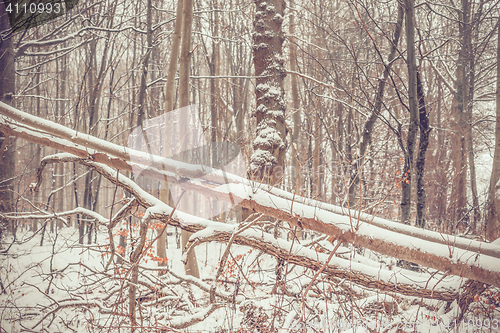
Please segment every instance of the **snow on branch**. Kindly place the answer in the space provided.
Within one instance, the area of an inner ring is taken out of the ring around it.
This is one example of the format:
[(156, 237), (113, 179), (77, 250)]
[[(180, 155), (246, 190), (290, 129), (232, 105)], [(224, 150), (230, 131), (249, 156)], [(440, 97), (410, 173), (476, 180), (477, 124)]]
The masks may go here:
[[(291, 243), (282, 239), (275, 239), (272, 235), (253, 229), (243, 229), (239, 235), (236, 226), (201, 219), (177, 210), (170, 219), (171, 208), (150, 194), (143, 190), (128, 178), (120, 174), (116, 178), (116, 171), (102, 164), (73, 157), (68, 154), (57, 154), (50, 157), (53, 162), (76, 162), (91, 168), (115, 184), (130, 192), (147, 211), (148, 218), (158, 220), (191, 232), (196, 232), (191, 238), (186, 248), (192, 247), (208, 241), (229, 242), (232, 237), (235, 244), (256, 248), (270, 255), (278, 257), (300, 266), (316, 270), (326, 261), (325, 255), (299, 245), (294, 245), (294, 253), (290, 252)], [(455, 290), (458, 289), (460, 283), (459, 279), (449, 279), (445, 282), (428, 274), (416, 275), (408, 271), (402, 270), (395, 272), (372, 267), (336, 257), (331, 260), (331, 264), (324, 269), (324, 273), (331, 277), (342, 278), (369, 288), (375, 288), (407, 295), (441, 299), (448, 301), (456, 298)], [(57, 155), (63, 155), (57, 160)], [(205, 287), (198, 284), (199, 288)]]
[(176, 329), (183, 329), (205, 320), (210, 314), (222, 306), (221, 304), (211, 304), (209, 307), (196, 313), (192, 315), (186, 316), (179, 316), (168, 319), (166, 321), (169, 327)]
[(82, 207), (78, 207), (74, 209), (69, 211), (52, 213), (38, 214), (5, 214), (5, 217), (11, 219), (58, 219), (62, 221), (67, 226), (69, 226), (68, 222), (60, 217), (73, 215), (78, 214), (86, 215), (96, 220), (101, 224), (105, 225), (110, 221), (104, 217), (96, 212)]
[[(452, 301), (458, 297), (457, 293), (460, 283), (460, 279), (455, 277), (449, 277), (445, 279), (428, 274), (420, 274), (404, 269), (400, 269), (395, 271), (373, 267), (338, 257), (333, 257), (328, 265), (323, 269), (323, 273), (330, 278), (344, 279), (368, 288), (378, 289), (387, 292), (392, 292), (410, 296), (438, 299), (446, 301)], [(283, 259), (290, 263), (317, 271), (328, 259), (328, 254), (319, 252), (296, 243), (289, 242), (283, 239), (275, 239), (272, 235), (256, 229), (250, 229), (237, 235), (221, 231), (209, 235), (200, 231), (199, 237), (193, 238), (189, 241), (197, 245), (210, 241), (227, 242), (234, 236), (234, 243), (238, 245), (247, 246), (261, 251), (269, 255)]]
[[(80, 133), (63, 126), (25, 113), (0, 102), (0, 114), (5, 115), (0, 120), (0, 129), (7, 134), (23, 138), (31, 142), (50, 146), (74, 155), (60, 156), (88, 166), (103, 174), (110, 174), (109, 180), (115, 183), (116, 172), (108, 166), (123, 170), (132, 170), (131, 154), (135, 154), (134, 163), (144, 164), (144, 169), (152, 176), (160, 178), (167, 177), (169, 182), (187, 191), (193, 191), (228, 202), (234, 199), (240, 201), (239, 205), (249, 209), (287, 222), (294, 226), (326, 234), (374, 251), (383, 254), (412, 262), (444, 272), (496, 286), (500, 286), (500, 246), (452, 236), (438, 234), (356, 213), (308, 199), (294, 196), (290, 193), (243, 179), (239, 177), (211, 169), (212, 174), (207, 175), (207, 167), (174, 161), (106, 142), (92, 136)], [(172, 209), (142, 189), (129, 179), (121, 175), (117, 183), (135, 195), (140, 204), (145, 207), (155, 206), (151, 211), (151, 218), (165, 220)], [(233, 227), (177, 212), (174, 217), (179, 225), (194, 232), (210, 226), (216, 229)], [(224, 177), (231, 182), (230, 186), (224, 185)], [(181, 225), (186, 221), (191, 221), (191, 226)]]
[[(317, 207), (341, 215), (346, 215), (377, 226), (400, 233), (425, 240), (481, 253), (500, 258), (500, 246), (425, 230), (375, 217), (367, 214), (360, 214), (356, 211), (294, 195), (288, 192), (264, 185), (251, 182), (246, 179), (207, 167), (180, 162), (145, 153), (107, 142), (89, 135), (82, 134), (56, 123), (39, 118), (20, 111), (0, 102), (0, 113), (28, 122), (38, 129), (47, 130), (46, 134), (40, 133), (29, 128), (22, 128), (14, 124), (0, 124), (7, 131), (11, 130), (13, 135), (24, 138), (29, 141), (48, 146), (82, 157), (111, 166), (118, 169), (132, 171), (131, 155), (136, 154), (140, 156), (134, 156), (134, 161), (144, 161), (152, 166), (146, 169), (146, 175), (162, 180), (165, 175), (171, 181), (182, 187), (183, 177), (188, 177), (198, 178), (203, 176), (205, 180), (222, 185), (226, 177), (231, 183), (243, 184), (246, 186), (257, 187), (262, 191), (268, 192), (271, 197), (277, 196), (287, 200), (304, 203), (309, 206)], [(212, 193), (213, 197), (230, 202), (229, 196), (225, 193)], [(94, 147), (96, 151), (83, 148), (86, 146)], [(59, 138), (73, 138), (68, 142)], [(54, 133), (58, 138), (54, 138), (49, 135)], [(108, 151), (105, 155), (98, 152)]]
[[(257, 192), (265, 192), (271, 201), (276, 196), (291, 202), (296, 202), (345, 216), (389, 230), (425, 240), (470, 251), (479, 252), (493, 257), (500, 258), (500, 246), (422, 229), (383, 219), (356, 211), (306, 198), (269, 186), (255, 183), (238, 176), (208, 167), (180, 162), (131, 149), (108, 142), (70, 129), (62, 125), (33, 116), (0, 102), (0, 114), (4, 114), (13, 119), (18, 119), (22, 124), (27, 123), (39, 130), (48, 131), (44, 134), (27, 127), (19, 127), (20, 124), (10, 124), (7, 119), (0, 119), (0, 126), (12, 135), (20, 137), (32, 142), (48, 146), (122, 170), (133, 171), (134, 163), (130, 162), (133, 154), (135, 163), (143, 162), (151, 166), (145, 169), (144, 175), (161, 180), (167, 177), (169, 182), (173, 181), (178, 186), (203, 193), (207, 191), (196, 185), (189, 189), (186, 182), (190, 178), (202, 178), (207, 181), (220, 185), (224, 184), (226, 178), (230, 183), (242, 184), (248, 188), (242, 190), (254, 192), (254, 188), (258, 188)], [(208, 189), (210, 195), (226, 202), (231, 202), (227, 191), (212, 191)], [(91, 146), (94, 150), (84, 149)], [(67, 141), (60, 138), (72, 139)]]
[[(202, 290), (206, 292), (210, 292), (211, 290), (211, 286), (200, 279), (189, 275), (187, 275), (176, 273), (168, 269), (168, 273), (179, 280), (192, 284), (196, 286)], [(215, 294), (219, 297), (223, 298), (227, 301), (231, 301), (232, 299), (232, 294), (223, 290), (215, 289)]]

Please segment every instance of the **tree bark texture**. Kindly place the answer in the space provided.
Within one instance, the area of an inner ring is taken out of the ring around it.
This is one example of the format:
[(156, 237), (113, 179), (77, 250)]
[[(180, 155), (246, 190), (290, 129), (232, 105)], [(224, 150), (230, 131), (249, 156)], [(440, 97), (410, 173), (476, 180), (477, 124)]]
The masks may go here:
[[(292, 120), (293, 124), (291, 145), (292, 147), (292, 174), (292, 186), (296, 193), (300, 193), (301, 189), (301, 176), (299, 158), (297, 150), (300, 149), (300, 142), (299, 142), (301, 122), (301, 114), (298, 83), (297, 75), (293, 74), (290, 77), (292, 105), (292, 114), (293, 112)], [(289, 26), (290, 40), (289, 48), (290, 50), (290, 69), (293, 73), (297, 71), (297, 48), (295, 34), (295, 11), (294, 0), (290, 0), (290, 17), (289, 15), (290, 22)]]
[[(169, 182), (186, 190), (204, 194), (222, 201), (240, 200), (240, 206), (287, 222), (294, 226), (301, 227), (335, 237), (342, 237), (345, 241), (391, 256), (445, 272), (500, 287), (500, 274), (497, 270), (500, 253), (494, 245), (428, 231), (424, 233), (420, 229), (395, 223), (364, 214), (358, 217), (356, 211), (346, 212), (340, 207), (318, 202), (261, 184), (254, 188), (251, 182), (226, 173), (228, 178), (245, 186), (248, 196), (241, 196), (242, 192), (229, 194), (219, 186), (225, 183), (225, 177), (205, 175), (202, 169), (191, 165), (182, 166), (176, 161), (162, 160), (168, 172), (161, 172), (162, 167), (155, 167), (157, 162), (146, 160), (144, 165), (151, 165), (154, 169), (149, 168), (143, 171), (146, 176), (158, 179), (168, 176)], [(35, 117), (0, 102), (0, 113), (7, 117), (0, 117), (0, 130), (38, 144), (44, 144), (76, 156), (66, 162), (79, 162), (88, 166), (92, 164), (94, 171), (107, 165), (124, 171), (131, 171), (130, 154), (137, 154), (132, 150), (106, 142), (101, 143), (99, 139), (87, 136), (48, 121), (41, 122)], [(137, 198), (141, 204), (148, 205), (139, 197), (147, 195), (148, 200), (158, 200), (144, 192)], [(109, 169), (110, 177), (115, 185), (116, 172)], [(98, 148), (98, 152), (90, 151), (87, 147)], [(52, 139), (49, 135), (56, 135), (57, 140)], [(207, 180), (199, 180), (204, 174)], [(106, 150), (114, 154), (101, 153)], [(127, 186), (126, 190), (133, 193), (131, 189)], [(426, 253), (425, 249), (433, 249)]]
[(165, 113), (174, 110), (175, 86), (175, 78), (177, 70), (178, 59), (180, 47), (181, 39), (181, 33), (183, 21), (183, 6), (184, 0), (178, 0), (177, 5), (175, 26), (174, 27), (174, 32), (172, 36), (172, 48), (170, 56), (169, 65), (167, 75), (167, 79), (165, 89)]
[[(189, 107), (189, 75), (190, 69), (189, 65), (191, 56), (191, 45), (193, 13), (193, 0), (184, 0), (183, 9), (182, 35), (180, 55), (179, 84), (179, 91), (180, 107)], [(186, 274), (199, 278), (199, 271), (194, 250), (192, 250), (187, 253), (185, 267)], [(181, 111), (180, 127), (187, 131), (189, 124), (189, 119), (185, 117), (186, 113)], [(190, 236), (189, 232), (182, 230), (181, 235), (183, 248), (187, 243)], [(182, 144), (181, 151), (187, 151), (188, 138), (185, 135)]]
[[(324, 218), (308, 216), (302, 212), (314, 201), (308, 200), (308, 205), (301, 203), (305, 198), (297, 197), (291, 212), (286, 203), (282, 209), (269, 206), (269, 202), (277, 202), (286, 197), (292, 200), (290, 194), (276, 189), (276, 195), (269, 193), (265, 198), (260, 195), (242, 200), (240, 204), (244, 207), (287, 222), (294, 226), (299, 226), (341, 239), (346, 242), (355, 244), (368, 249), (439, 270), (448, 274), (455, 275), (500, 287), (500, 274), (497, 270), (500, 254), (498, 250), (493, 252), (495, 257), (473, 252), (455, 247), (453, 243), (457, 241), (456, 237), (451, 237), (447, 244), (442, 244), (421, 240), (416, 243), (414, 237), (386, 230), (384, 237), (373, 237), (380, 232), (375, 226), (367, 223), (361, 223), (357, 226), (348, 226), (349, 217), (329, 212), (316, 206), (315, 214)], [(93, 169), (102, 174), (113, 183), (123, 187), (133, 195), (143, 207), (151, 207), (155, 206), (155, 198), (144, 191), (139, 192), (130, 185), (123, 184), (131, 180), (122, 177), (116, 178), (112, 169), (88, 159), (64, 155), (60, 158), (56, 156), (44, 160), (41, 167), (48, 163), (69, 162), (76, 161)], [(187, 216), (182, 217), (180, 221), (171, 218), (164, 214), (153, 213), (148, 216), (152, 219), (157, 219), (182, 228), (191, 232), (202, 230), (205, 226), (197, 224), (181, 223)], [(197, 179), (194, 183), (182, 179), (178, 184), (196, 186)], [(228, 194), (220, 192), (216, 197), (228, 201)], [(479, 247), (488, 248), (488, 244), (480, 242)], [(267, 240), (279, 241), (269, 234)], [(476, 242), (468, 240), (470, 245), (474, 246)], [(224, 233), (225, 224), (221, 231), (214, 234)], [(433, 252), (427, 252), (423, 249), (429, 249)], [(155, 207), (155, 213), (159, 207)]]
[(472, 129), (474, 100), (475, 80), (475, 55), (472, 42), (473, 40), (472, 27), (473, 21), (466, 25), (466, 40), (468, 52), (468, 71), (466, 81), (468, 88), (467, 87), (468, 102), (466, 106), (467, 136), (467, 150), (471, 189), (473, 210), (474, 211), (473, 220), (470, 226), (473, 232), (475, 232), (477, 223), (479, 223), (481, 219), (481, 215), (477, 187), (475, 160), (473, 136)]
[(467, 147), (466, 143), (467, 129), (465, 116), (468, 103), (468, 81), (467, 83), (469, 59), (468, 61), (469, 52), (467, 41), (467, 37), (469, 29), (467, 27), (470, 23), (470, 5), (468, 0), (461, 0), (462, 7), (459, 11), (459, 31), (461, 46), (458, 56), (457, 62), (456, 79), (456, 93), (453, 99), (452, 106), (452, 125), (453, 129), (451, 141), (454, 177), (453, 180), (450, 202), (448, 209), (450, 220), (456, 224), (446, 226), (449, 232), (462, 221), (466, 222), (467, 206), (466, 184), (467, 176)]
[[(10, 23), (5, 10), (3, 2), (0, 5), (0, 100), (5, 103), (11, 105), (13, 101), (13, 97), (15, 90), (15, 69), (13, 43), (12, 39), (7, 35), (10, 31)], [(14, 141), (5, 133), (0, 131), (0, 213), (13, 212), (13, 180), (15, 168), (15, 159), (14, 155), (15, 145)], [(0, 217), (0, 245), (3, 233), (9, 226), (9, 220)]]
[(486, 239), (493, 241), (500, 238), (500, 197), (499, 193), (500, 187), (498, 183), (500, 179), (500, 19), (498, 23), (498, 35), (497, 58), (497, 71), (496, 94), (496, 117), (495, 140), (495, 147), (492, 171), (490, 183), (485, 222), (485, 233)]
[(416, 142), (416, 137), (418, 129), (418, 112), (417, 89), (417, 72), (415, 51), (414, 28), (414, 0), (405, 0), (405, 25), (407, 41), (407, 57), (408, 79), (409, 110), (410, 116), (406, 148), (404, 152), (404, 175), (401, 182), (402, 192), (401, 205), (401, 223), (409, 224), (411, 209), (411, 201), (412, 177), (414, 161), (414, 153)]
[[(181, 41), (181, 37), (183, 17), (183, 8), (184, 0), (178, 0), (177, 4), (176, 17), (172, 39), (172, 47), (167, 74), (167, 79), (165, 87), (165, 112), (170, 112), (174, 110), (175, 88), (175, 78), (176, 74)], [(173, 204), (167, 178), (165, 177), (164, 181), (164, 186), (161, 187), (159, 196), (161, 201), (173, 207)], [(160, 236), (157, 242), (157, 253), (159, 257), (166, 258), (167, 236), (167, 230)], [(166, 135), (162, 138), (163, 142), (162, 145), (164, 153), (166, 153), (167, 149), (171, 144), (170, 143), (171, 138)], [(157, 264), (160, 266), (166, 266), (168, 262), (164, 261)]]
[(284, 0), (255, 0), (256, 10), (254, 23), (253, 46), (253, 52), (256, 81), (256, 109), (254, 113), (257, 121), (257, 127), (253, 147), (254, 151), (251, 157), (250, 173), (253, 179), (266, 183), (275, 184), (279, 183), (282, 177), (285, 157), (286, 143), (285, 110), (283, 80), (286, 74), (282, 52), (282, 46), (284, 38), (281, 28), (286, 5)]
[(416, 171), (417, 201), (417, 212), (416, 225), (419, 227), (424, 228), (425, 224), (426, 208), (426, 195), (424, 177), (426, 153), (429, 143), (429, 136), (431, 129), (429, 123), (429, 117), (426, 109), (425, 98), (420, 74), (417, 70), (417, 93), (419, 105), (419, 123), (420, 137), (418, 154), (415, 167)]

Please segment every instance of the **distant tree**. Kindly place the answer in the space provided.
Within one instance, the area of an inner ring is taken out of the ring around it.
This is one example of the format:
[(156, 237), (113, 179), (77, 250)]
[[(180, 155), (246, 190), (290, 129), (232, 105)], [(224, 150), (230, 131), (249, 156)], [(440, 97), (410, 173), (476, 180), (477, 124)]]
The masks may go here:
[[(180, 49), (179, 87), (179, 107), (188, 107), (190, 102), (189, 93), (190, 93), (189, 84), (191, 49), (193, 14), (193, 0), (184, 0), (182, 19), (182, 37)], [(199, 271), (194, 249), (192, 249), (188, 252), (185, 267), (186, 274), (199, 277)], [(187, 132), (189, 124), (189, 120), (186, 113), (182, 111), (180, 119), (180, 127), (182, 132)], [(182, 230), (182, 247), (184, 248), (189, 240), (190, 234), (188, 231)], [(181, 145), (181, 151), (186, 151), (188, 147), (187, 137), (185, 137)]]
[(498, 34), (497, 44), (498, 42), (496, 59), (497, 63), (496, 90), (495, 94), (496, 96), (496, 125), (495, 130), (494, 153), (492, 172), (491, 175), (488, 195), (485, 232), (487, 240), (494, 241), (500, 237), (500, 197), (498, 193), (500, 187), (498, 183), (500, 179), (500, 19), (497, 24)]
[[(0, 2), (0, 100), (5, 103), (12, 105), (15, 89), (15, 69), (13, 43), (9, 20), (4, 6), (4, 2)], [(15, 147), (14, 140), (0, 131), (0, 213), (13, 212), (13, 182), (15, 174), (15, 162), (14, 153)], [(8, 227), (8, 220), (0, 216), (0, 243), (4, 232)]]
[(405, 8), (405, 25), (407, 44), (407, 59), (406, 59), (408, 71), (408, 87), (409, 111), (410, 115), (406, 146), (404, 150), (404, 166), (403, 170), (405, 175), (401, 183), (402, 190), (401, 209), (401, 222), (409, 224), (411, 203), (412, 182), (414, 169), (414, 156), (418, 127), (418, 112), (417, 89), (417, 70), (416, 66), (415, 35), (415, 15), (414, 0), (405, 0), (404, 4)]

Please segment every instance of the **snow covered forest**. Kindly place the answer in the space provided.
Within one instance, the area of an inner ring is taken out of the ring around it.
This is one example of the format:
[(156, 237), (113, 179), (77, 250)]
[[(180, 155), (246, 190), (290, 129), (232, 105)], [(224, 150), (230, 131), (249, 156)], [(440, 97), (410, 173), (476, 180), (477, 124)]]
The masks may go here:
[(37, 332), (343, 332), (376, 333), (449, 332), (500, 332), (500, 0), (253, 0), (0, 0), (0, 333)]

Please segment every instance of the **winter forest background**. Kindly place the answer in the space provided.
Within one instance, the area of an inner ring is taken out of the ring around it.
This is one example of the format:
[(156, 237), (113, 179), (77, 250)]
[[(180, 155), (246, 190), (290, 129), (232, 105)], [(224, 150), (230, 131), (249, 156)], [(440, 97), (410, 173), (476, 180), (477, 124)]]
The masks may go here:
[(500, 332), (500, 0), (363, 1), (277, 0), (236, 1), (232, 0), (95, 0), (67, 1), (34, 1), (42, 15), (61, 4), (65, 14), (38, 26), (11, 28), (6, 12), (30, 1), (2, 1), (0, 14), (0, 331), (5, 332), (453, 332)]

